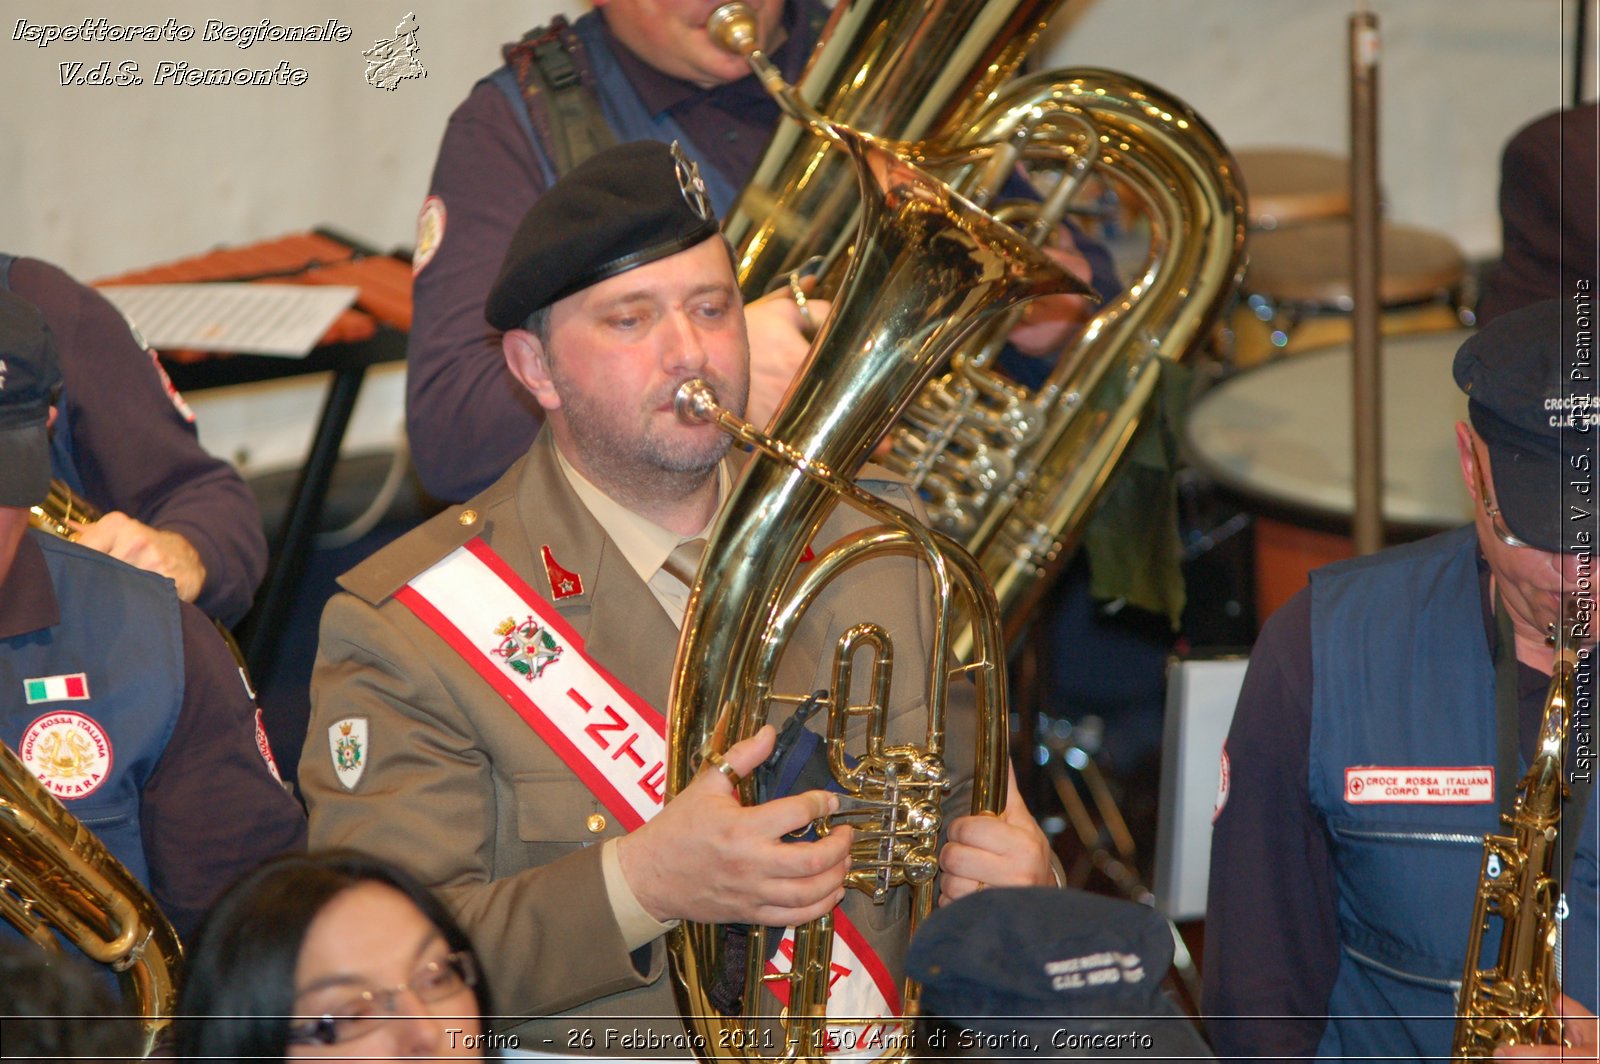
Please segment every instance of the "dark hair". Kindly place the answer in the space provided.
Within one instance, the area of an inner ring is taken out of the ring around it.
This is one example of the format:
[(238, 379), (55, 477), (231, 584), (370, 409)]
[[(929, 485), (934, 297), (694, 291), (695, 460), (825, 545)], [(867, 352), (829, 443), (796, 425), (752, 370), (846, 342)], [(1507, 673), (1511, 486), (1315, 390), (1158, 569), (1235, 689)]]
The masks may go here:
[[(180, 1059), (284, 1058), (294, 1000), (294, 976), (301, 947), (312, 921), (333, 898), (362, 883), (377, 882), (401, 892), (440, 931), (452, 951), (473, 951), (470, 940), (442, 904), (426, 888), (390, 864), (350, 849), (279, 857), (248, 874), (225, 893), (207, 916), (188, 959), (175, 1028), (175, 1048)], [(488, 988), (481, 978), (474, 990), (480, 1015), (491, 1016)]]
[(127, 1015), (98, 973), (68, 954), (45, 952), (32, 942), (0, 934), (0, 986), (5, 987), (4, 1015), (0, 1017), (0, 1044), (9, 1058), (40, 1060), (64, 1058), (105, 1061), (131, 1061), (143, 1056), (141, 1031), (137, 1020)]

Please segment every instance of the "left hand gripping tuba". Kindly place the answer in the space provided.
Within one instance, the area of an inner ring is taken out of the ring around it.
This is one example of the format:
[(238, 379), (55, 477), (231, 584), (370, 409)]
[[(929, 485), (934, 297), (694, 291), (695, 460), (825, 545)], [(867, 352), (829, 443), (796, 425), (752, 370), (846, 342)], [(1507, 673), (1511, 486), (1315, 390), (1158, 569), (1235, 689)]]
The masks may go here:
[[(717, 404), (704, 386), (692, 381), (678, 394), (680, 414), (714, 422), (758, 451), (726, 502), (713, 531), (687, 609), (669, 698), (668, 797), (687, 785), (707, 751), (721, 751), (760, 728), (771, 706), (801, 702), (805, 694), (774, 691), (776, 665), (803, 612), (826, 586), (874, 553), (911, 554), (926, 566), (937, 592), (931, 657), (924, 667), (929, 717), (921, 745), (890, 743), (882, 730), (891, 679), (888, 633), (868, 622), (852, 627), (837, 647), (825, 729), (830, 763), (846, 794), (844, 809), (857, 811), (849, 884), (881, 900), (895, 887), (911, 891), (911, 930), (933, 904), (944, 768), (944, 707), (951, 684), (974, 681), (980, 705), (972, 809), (994, 813), (1003, 808), (1007, 766), (1002, 644), (992, 592), (976, 562), (950, 540), (855, 488), (850, 480), (909, 399), (963, 336), (1019, 300), (1086, 289), (1015, 232), (868, 136), (824, 119), (779, 84), (784, 105), (854, 162), (862, 209), (847, 270), (805, 369), (766, 436)], [(745, 1059), (766, 1042), (754, 1010), (777, 999), (785, 1000), (778, 1051), (785, 1059), (820, 1060), (844, 1018), (827, 1016), (833, 926), (827, 917), (795, 932), (792, 968), (781, 974), (766, 970), (765, 931), (753, 928), (744, 980), (744, 1015), (723, 1016), (710, 1001), (722, 964), (723, 938), (717, 925), (679, 925), (669, 940), (680, 1006), (696, 1052), (706, 1059)], [(880, 522), (825, 548), (796, 576), (802, 554), (840, 499), (866, 510)], [(854, 704), (850, 681), (855, 655), (865, 647), (873, 654), (867, 702)], [(960, 617), (972, 628), (972, 665), (952, 666)], [(865, 747), (845, 755), (845, 732), (866, 725)], [(906, 983), (900, 997), (914, 1008), (915, 987)], [(746, 35), (754, 66), (763, 60)]]

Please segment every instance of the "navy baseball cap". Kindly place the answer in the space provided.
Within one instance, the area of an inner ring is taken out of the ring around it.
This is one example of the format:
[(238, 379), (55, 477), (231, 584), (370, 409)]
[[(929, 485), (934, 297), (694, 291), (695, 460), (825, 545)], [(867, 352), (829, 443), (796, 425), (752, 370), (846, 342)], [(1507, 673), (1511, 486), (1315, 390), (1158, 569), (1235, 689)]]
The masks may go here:
[(1553, 552), (1592, 547), (1595, 528), (1595, 478), (1600, 391), (1596, 388), (1593, 301), (1548, 300), (1499, 316), (1460, 346), (1454, 361), (1454, 379), (1467, 395), (1470, 423), (1489, 449), (1494, 497), (1510, 532), (1534, 547)]
[(605, 279), (688, 249), (719, 233), (717, 221), (698, 169), (674, 142), (670, 147), (655, 140), (620, 144), (593, 155), (558, 180), (527, 212), (514, 234), (486, 304), (486, 321), (502, 331), (521, 327), (533, 312)]
[(932, 912), (912, 939), (907, 958), (908, 973), (922, 984), (920, 1011), (969, 1032), (972, 1045), (995, 1047), (994, 1056), (1107, 1057), (1210, 1059), (1214, 1057), (1191, 1022), (1161, 989), (1174, 955), (1171, 924), (1150, 907), (1076, 890), (1051, 888), (990, 888), (957, 900)]
[(0, 506), (27, 508), (47, 498), (51, 475), (47, 415), (62, 382), (56, 348), (39, 309), (9, 291), (0, 290)]

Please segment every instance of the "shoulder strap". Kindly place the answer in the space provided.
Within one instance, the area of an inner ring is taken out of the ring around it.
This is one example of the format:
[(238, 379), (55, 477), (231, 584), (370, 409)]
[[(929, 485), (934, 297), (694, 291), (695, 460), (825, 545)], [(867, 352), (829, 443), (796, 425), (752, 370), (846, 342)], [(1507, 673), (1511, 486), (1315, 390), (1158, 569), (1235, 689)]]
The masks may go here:
[(8, 291), (11, 289), (10, 274), (11, 265), (15, 260), (15, 256), (0, 251), (0, 290)]
[(558, 15), (550, 24), (530, 30), (520, 41), (502, 48), (506, 75), (491, 78), (513, 98), (514, 109), (538, 149), (554, 170), (547, 179), (561, 176), (590, 156), (616, 143), (597, 97), (585, 79), (580, 44), (565, 18)]

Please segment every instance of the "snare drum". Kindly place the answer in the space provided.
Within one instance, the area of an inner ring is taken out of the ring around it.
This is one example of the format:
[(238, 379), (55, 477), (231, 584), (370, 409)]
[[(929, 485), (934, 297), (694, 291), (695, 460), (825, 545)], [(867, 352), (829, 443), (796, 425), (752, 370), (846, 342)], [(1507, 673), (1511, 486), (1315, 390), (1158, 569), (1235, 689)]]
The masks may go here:
[[(1344, 345), (1310, 351), (1237, 374), (1208, 391), (1191, 410), (1184, 434), (1189, 461), (1222, 487), (1244, 498), (1258, 515), (1255, 523), (1258, 618), (1264, 619), (1304, 585), (1310, 568), (1354, 554), (1347, 532), (1354, 505), (1351, 347)], [(1452, 427), (1466, 416), (1466, 396), (1455, 386), (1450, 368), (1456, 351), (1472, 330), (1455, 330), (1384, 338), (1382, 346), (1383, 514), (1391, 539), (1413, 538), (1471, 521), (1474, 505), (1461, 480)]]

